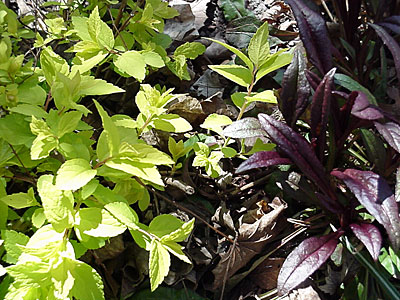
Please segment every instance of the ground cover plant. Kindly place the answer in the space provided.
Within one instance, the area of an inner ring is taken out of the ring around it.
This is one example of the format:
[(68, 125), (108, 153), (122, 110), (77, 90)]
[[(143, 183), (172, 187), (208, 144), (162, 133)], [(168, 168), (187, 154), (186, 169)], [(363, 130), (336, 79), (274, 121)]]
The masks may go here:
[[(256, 19), (243, 1), (221, 1), (221, 10), (210, 1), (207, 23), (200, 31), (210, 33), (202, 39), (189, 38), (190, 34), (175, 34), (171, 28), (180, 22), (190, 28), (191, 21), (182, 6), (172, 7), (160, 0), (132, 1), (95, 1), (46, 2), (34, 15), (19, 15), (0, 2), (0, 172), (0, 299), (239, 299), (279, 299), (301, 286), (312, 286), (322, 299), (399, 299), (400, 189), (399, 44), (400, 8), (396, 1), (314, 1), (291, 0), (278, 6), (293, 13), (297, 29), (282, 30)], [(217, 38), (213, 18), (218, 14), (227, 24), (226, 33), (231, 35), (230, 44)], [(227, 55), (212, 57), (207, 51), (217, 44)], [(299, 42), (288, 45), (298, 34)], [(201, 90), (194, 97), (192, 87)]]

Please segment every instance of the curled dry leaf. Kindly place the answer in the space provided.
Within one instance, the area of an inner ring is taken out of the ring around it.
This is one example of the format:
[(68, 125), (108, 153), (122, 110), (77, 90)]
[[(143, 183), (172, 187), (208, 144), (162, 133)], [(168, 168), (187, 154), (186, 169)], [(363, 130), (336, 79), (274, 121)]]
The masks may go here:
[(275, 198), (271, 204), (273, 210), (259, 218), (258, 220), (251, 224), (244, 223), (239, 227), (237, 241), (235, 245), (231, 245), (229, 249), (220, 255), (221, 259), (215, 269), (212, 271), (215, 277), (213, 285), (213, 289), (216, 289), (223, 285), (226, 271), (227, 273), (227, 278), (229, 278), (248, 263), (255, 255), (259, 254), (268, 243), (270, 239), (277, 235), (283, 228), (283, 226), (277, 226), (278, 222), (282, 221), (281, 215), (288, 205), (278, 198)]

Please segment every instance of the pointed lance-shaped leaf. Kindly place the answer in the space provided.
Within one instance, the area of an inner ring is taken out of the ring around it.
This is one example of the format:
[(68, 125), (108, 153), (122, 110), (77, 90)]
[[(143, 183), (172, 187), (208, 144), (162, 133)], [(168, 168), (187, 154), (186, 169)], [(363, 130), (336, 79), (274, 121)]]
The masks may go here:
[(379, 132), (384, 138), (390, 146), (398, 152), (400, 153), (400, 125), (397, 124), (393, 122), (389, 122), (382, 124), (377, 122), (373, 122), (375, 126)]
[(374, 24), (369, 23), (369, 24), (376, 32), (378, 36), (379, 36), (389, 49), (392, 54), (394, 62), (398, 80), (398, 83), (400, 83), (400, 47), (398, 43), (394, 38), (389, 35), (387, 31), (384, 30), (381, 26)]
[(306, 107), (309, 94), (310, 94), (310, 87), (306, 77), (305, 76), (305, 71), (307, 66), (305, 57), (298, 47), (294, 53), (293, 60), (284, 73), (282, 81), (282, 87), (279, 102), (280, 109), (286, 121), (292, 128), (297, 120), (304, 111)]
[(336, 248), (341, 232), (336, 232), (320, 237), (312, 237), (305, 240), (289, 254), (282, 267), (278, 276), (277, 284), (278, 294), (283, 295), (288, 293), (304, 281), (318, 269), (323, 263), (327, 261)]
[(273, 166), (273, 165), (290, 164), (292, 163), (290, 159), (282, 157), (277, 152), (273, 151), (261, 151), (255, 153), (251, 156), (238, 167), (235, 173), (239, 173), (253, 169), (257, 168)]
[(319, 157), (322, 161), (324, 151), (326, 146), (326, 131), (327, 125), (331, 111), (332, 86), (333, 82), (333, 77), (337, 68), (333, 68), (326, 74), (316, 90), (313, 97), (311, 107), (311, 136), (315, 139), (317, 148), (316, 148), (319, 153)]
[(323, 75), (332, 69), (332, 46), (325, 24), (325, 22), (321, 15), (311, 9), (300, 0), (286, 0), (285, 2), (289, 4), (296, 19), (300, 34), (301, 39), (307, 51), (308, 58), (312, 64), (316, 66), (320, 73)]
[(370, 171), (364, 171), (353, 169), (347, 169), (344, 171), (334, 170), (330, 174), (342, 180), (371, 215), (384, 227), (387, 232), (393, 248), (397, 251), (400, 247), (400, 219), (398, 206), (393, 193), (387, 182), (379, 175)]
[(380, 253), (382, 242), (382, 237), (377, 227), (371, 224), (365, 223), (360, 223), (358, 224), (354, 223), (350, 225), (350, 227), (356, 237), (364, 244), (374, 260), (377, 261)]
[(248, 117), (234, 122), (226, 127), (223, 131), (223, 135), (227, 137), (236, 138), (241, 138), (260, 137), (265, 136), (265, 132), (262, 128), (260, 123), (258, 119), (252, 117)]
[(394, 16), (391, 16), (387, 18), (386, 18), (381, 22), (378, 23), (378, 25), (383, 26), (393, 31), (394, 33), (399, 34), (400, 34), (400, 16), (398, 15)]
[(315, 73), (308, 70), (305, 70), (305, 75), (309, 83), (313, 90), (316, 90), (318, 87), (321, 81), (320, 77), (316, 74)]
[(312, 180), (321, 190), (330, 195), (332, 194), (323, 166), (316, 156), (312, 147), (303, 137), (292, 129), (287, 125), (279, 121), (278, 121), (266, 114), (259, 114), (258, 117), (263, 128), (267, 133), (272, 141), (276, 144), (287, 157), (291, 159), (304, 174), (306, 176)]
[(381, 112), (380, 108), (370, 103), (366, 94), (360, 91), (356, 91), (357, 95), (354, 100), (354, 103), (351, 109), (351, 114), (361, 119), (368, 120), (377, 120), (383, 118), (384, 116)]

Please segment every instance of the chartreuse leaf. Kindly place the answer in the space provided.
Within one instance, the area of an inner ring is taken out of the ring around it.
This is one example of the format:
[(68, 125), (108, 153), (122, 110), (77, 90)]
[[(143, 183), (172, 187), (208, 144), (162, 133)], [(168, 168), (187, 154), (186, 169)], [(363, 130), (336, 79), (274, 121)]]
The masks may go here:
[(129, 204), (133, 204), (138, 202), (139, 208), (143, 211), (147, 208), (150, 202), (150, 195), (148, 191), (144, 186), (140, 184), (134, 179), (130, 179), (128, 180), (118, 181), (112, 191), (122, 196), (127, 200)]
[(60, 56), (53, 51), (51, 47), (47, 47), (41, 50), (40, 57), (40, 61), (41, 67), (47, 82), (51, 86), (56, 79), (58, 72), (66, 76), (69, 74), (69, 67), (67, 62)]
[(191, 80), (189, 72), (188, 74), (186, 58), (184, 55), (175, 55), (173, 61), (171, 61), (167, 62), (167, 66), (171, 71), (174, 74), (182, 80)]
[[(90, 207), (88, 208), (82, 208), (76, 213), (75, 218), (75, 223), (74, 227), (75, 233), (79, 241), (86, 247), (90, 249), (96, 249), (102, 247), (105, 243), (105, 239), (110, 237), (115, 236), (125, 231), (125, 226), (120, 226), (119, 222), (114, 222), (118, 225), (114, 227), (110, 226), (101, 225), (102, 222), (107, 222), (102, 220), (102, 209), (97, 207)], [(108, 229), (103, 235), (107, 234), (111, 236), (101, 237), (97, 236), (96, 231), (92, 231), (95, 233), (86, 234), (86, 232), (98, 228), (103, 229)]]
[(72, 227), (74, 223), (74, 211), (73, 207), (74, 203), (74, 199), (73, 195), (71, 191), (63, 191), (57, 188), (53, 183), (54, 176), (50, 175), (42, 175), (39, 179), (37, 185), (38, 191), (42, 201), (42, 203), (46, 217), (56, 231), (60, 232)]
[(248, 54), (250, 59), (254, 64), (257, 69), (264, 64), (270, 53), (269, 45), (268, 41), (269, 31), (268, 22), (266, 22), (258, 28), (256, 32), (251, 39), (248, 48)]
[(135, 211), (127, 204), (123, 202), (114, 202), (107, 204), (103, 207), (109, 212), (118, 220), (123, 224), (127, 226), (130, 230), (138, 228), (138, 224), (137, 226), (139, 220), (137, 215)]
[(250, 85), (252, 81), (252, 74), (249, 69), (243, 66), (232, 64), (234, 65), (209, 65), (209, 68), (230, 80), (242, 86), (246, 87), (250, 86)]
[(81, 82), (79, 88), (79, 95), (85, 96), (92, 95), (106, 95), (108, 94), (124, 92), (124, 90), (106, 81), (101, 79), (97, 79), (92, 76), (82, 76), (81, 78)]
[(189, 152), (190, 152), (193, 147), (191, 146), (185, 146), (183, 140), (179, 140), (177, 143), (172, 137), (169, 137), (168, 144), (168, 148), (173, 157), (173, 160), (176, 162), (179, 158), (184, 156)]
[[(95, 237), (102, 237), (107, 238), (119, 235), (125, 231), (127, 227), (114, 217), (109, 211), (105, 209), (93, 208), (81, 209), (80, 212), (85, 210), (85, 215), (80, 214), (80, 223), (81, 227), (77, 226), (82, 230), (82, 222), (86, 222), (84, 224), (90, 228), (83, 231), (84, 234)], [(87, 218), (82, 219), (83, 215)]]
[(23, 192), (11, 194), (0, 198), (0, 202), (1, 201), (11, 207), (18, 209), (34, 206), (39, 205), (34, 196), (34, 193), (33, 188), (29, 188), (28, 193), (21, 193)]
[(174, 52), (175, 57), (176, 56), (181, 55), (185, 56), (185, 58), (190, 59), (195, 59), (200, 55), (204, 53), (205, 49), (206, 49), (204, 45), (198, 42), (185, 42), (187, 43), (183, 44), (177, 48)]
[(87, 29), (89, 34), (93, 41), (97, 42), (99, 45), (108, 49), (112, 49), (114, 45), (114, 38), (113, 33), (106, 23), (102, 21), (99, 15), (98, 6), (96, 6), (91, 13), (87, 22)]
[(47, 157), (53, 149), (57, 147), (58, 143), (57, 139), (49, 127), (46, 122), (40, 119), (36, 119), (33, 115), (30, 127), (33, 134), (38, 135), (33, 142), (32, 146), (30, 150), (31, 154), (31, 159), (35, 160)]
[[(188, 222), (183, 223), (179, 228), (178, 228), (166, 235), (163, 235), (160, 240), (162, 243), (170, 241), (177, 242), (181, 242), (185, 240), (191, 232), (193, 230), (194, 224), (195, 219), (194, 218)], [(152, 230), (151, 226), (149, 226), (149, 230)]]
[(227, 44), (223, 42), (209, 38), (205, 38), (207, 39), (217, 43), (221, 45), (229, 50), (235, 54), (241, 59), (243, 60), (243, 61), (247, 66), (251, 73), (252, 71), (253, 73), (254, 66), (251, 60), (242, 52), (238, 49)]
[(156, 68), (160, 68), (164, 66), (165, 66), (165, 64), (162, 58), (158, 53), (151, 51), (144, 51), (146, 52), (141, 52), (141, 54), (144, 59), (146, 64)]
[(60, 138), (65, 135), (64, 134), (72, 132), (76, 129), (78, 124), (82, 117), (82, 113), (77, 111), (70, 111), (61, 116), (61, 117), (58, 123), (57, 130), (57, 137)]
[(256, 78), (255, 82), (258, 82), (261, 78), (270, 73), (288, 64), (292, 61), (293, 55), (293, 54), (289, 52), (285, 52), (286, 50), (287, 49), (283, 49), (279, 51), (268, 57), (265, 61), (259, 68), (259, 69), (256, 74)]
[(81, 158), (77, 158), (66, 161), (60, 168), (57, 172), (56, 181), (56, 187), (61, 190), (76, 190), (86, 185), (89, 181), (93, 179), (97, 173), (97, 171), (93, 170), (89, 162)]
[(4, 247), (6, 251), (6, 253), (3, 257), (2, 259), (6, 262), (11, 264), (15, 264), (18, 260), (18, 259), (22, 252), (20, 245), (24, 246), (28, 243), (29, 239), (29, 237), (24, 234), (20, 232), (17, 232), (13, 230), (2, 230), (1, 232), (1, 236), (4, 241)]
[(151, 291), (153, 291), (161, 284), (165, 277), (168, 273), (170, 265), (170, 256), (168, 252), (164, 246), (160, 242), (155, 239), (151, 241), (150, 247), (149, 268), (150, 281), (151, 287)]
[(44, 209), (42, 208), (37, 208), (33, 214), (32, 217), (32, 224), (37, 228), (38, 228), (42, 227), (46, 220), (46, 217), (44, 213)]
[(118, 157), (123, 158), (128, 158), (136, 161), (140, 163), (146, 163), (156, 165), (169, 165), (174, 163), (172, 159), (165, 153), (149, 145), (143, 143), (134, 144), (122, 143), (119, 149), (119, 153)]
[(34, 139), (34, 137), (31, 132), (29, 126), (29, 122), (25, 121), (24, 115), (16, 114), (13, 114), (0, 118), (0, 137), (8, 143), (12, 145), (25, 145), (30, 146), (30, 145)]
[(114, 64), (118, 69), (120, 71), (129, 75), (133, 77), (139, 81), (141, 81), (145, 78), (146, 72), (146, 62), (144, 57), (137, 51), (132, 50), (123, 53), (114, 60)]
[(264, 102), (267, 103), (271, 103), (275, 104), (277, 103), (277, 99), (275, 95), (274, 96), (274, 91), (270, 90), (265, 90), (265, 91), (258, 93), (255, 94), (251, 96), (245, 96), (245, 98), (248, 102), (249, 103), (256, 101)]
[(178, 133), (190, 131), (192, 128), (191, 124), (186, 120), (178, 115), (174, 114), (163, 114), (153, 118), (151, 123), (149, 125), (154, 127), (156, 129), (168, 132), (173, 132)]
[[(120, 143), (120, 139), (117, 127), (116, 126), (113, 122), (112, 120), (101, 106), (96, 100), (93, 100), (99, 113), (101, 117), (105, 134), (104, 136), (107, 142), (106, 141), (109, 151), (108, 155), (113, 156), (117, 154)], [(108, 157), (104, 157), (108, 154), (104, 152), (102, 156), (101, 156), (97, 153), (100, 160), (104, 160)]]
[(215, 113), (208, 116), (200, 127), (217, 132), (219, 135), (223, 135), (223, 131), (222, 126), (224, 126), (232, 124), (232, 121), (228, 116), (216, 114)]

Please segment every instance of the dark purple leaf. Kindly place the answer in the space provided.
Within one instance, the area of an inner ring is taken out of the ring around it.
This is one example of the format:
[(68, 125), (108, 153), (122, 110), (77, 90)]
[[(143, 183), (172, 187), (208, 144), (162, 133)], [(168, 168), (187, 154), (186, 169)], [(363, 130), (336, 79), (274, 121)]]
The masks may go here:
[(398, 204), (400, 201), (400, 166), (397, 170), (396, 174), (396, 178), (395, 193), (395, 199)]
[(350, 45), (354, 45), (354, 42), (360, 42), (356, 41), (357, 37), (355, 33), (360, 24), (360, 20), (359, 16), (361, 5), (361, 0), (350, 0), (352, 1), (338, 0), (340, 1), (335, 1), (338, 6), (339, 12), (338, 18), (343, 22), (344, 31), (345, 39)]
[(286, 294), (303, 282), (319, 268), (330, 256), (334, 251), (337, 245), (341, 233), (336, 232), (320, 237), (313, 237), (305, 240), (296, 248), (291, 252), (285, 261), (280, 271), (277, 282), (278, 295), (282, 295)]
[(257, 118), (249, 117), (234, 122), (223, 130), (223, 135), (227, 137), (236, 138), (245, 138), (265, 136), (265, 133), (261, 126), (260, 122)]
[(316, 195), (317, 199), (318, 198), (320, 205), (324, 206), (326, 209), (334, 213), (339, 214), (343, 213), (344, 208), (343, 207), (337, 200), (333, 199), (330, 197), (321, 193), (317, 192)]
[(303, 173), (315, 183), (323, 192), (330, 194), (330, 187), (325, 172), (324, 168), (320, 161), (316, 157), (312, 147), (301, 135), (297, 133), (287, 125), (279, 121), (278, 121), (266, 114), (259, 114), (258, 117), (262, 127), (267, 133), (272, 141), (281, 149), (283, 153), (293, 161)]
[(333, 68), (326, 74), (316, 90), (313, 96), (311, 107), (311, 134), (312, 138), (316, 141), (317, 150), (319, 153), (319, 157), (321, 161), (322, 159), (326, 144), (325, 145), (326, 137), (326, 130), (331, 110), (332, 86), (334, 73), (335, 75), (336, 68)]
[(358, 224), (354, 223), (350, 225), (350, 226), (355, 236), (364, 244), (374, 260), (377, 261), (380, 251), (382, 243), (382, 237), (377, 227), (371, 224), (366, 223), (362, 223)]
[(291, 159), (281, 157), (277, 152), (273, 151), (261, 151), (255, 153), (251, 156), (245, 161), (237, 168), (236, 173), (240, 173), (249, 170), (257, 168), (273, 166), (274, 165), (289, 164), (293, 163), (289, 160)]
[(308, 97), (310, 93), (310, 87), (304, 73), (307, 66), (305, 58), (301, 51), (297, 48), (294, 54), (293, 60), (284, 73), (282, 81), (282, 87), (279, 102), (280, 109), (287, 123), (292, 127), (300, 116), (304, 111), (308, 103)]
[(400, 125), (397, 124), (392, 122), (388, 122), (383, 124), (377, 122), (373, 122), (378, 131), (384, 138), (390, 146), (398, 152), (400, 153)]
[(369, 25), (374, 28), (374, 29), (378, 35), (386, 45), (388, 47), (392, 54), (396, 70), (398, 81), (400, 84), (400, 48), (398, 42), (385, 31), (381, 26), (374, 24), (369, 23)]
[(289, 4), (296, 19), (300, 34), (301, 39), (307, 51), (308, 58), (312, 64), (316, 66), (320, 73), (323, 75), (329, 71), (332, 67), (332, 52), (331, 48), (332, 46), (325, 24), (325, 22), (322, 16), (309, 8), (300, 0), (286, 0), (285, 2)]
[(321, 80), (318, 75), (313, 72), (306, 70), (305, 73), (307, 79), (313, 90), (315, 91), (318, 87), (321, 81)]
[(358, 93), (354, 101), (354, 103), (351, 109), (351, 114), (361, 119), (368, 120), (375, 120), (383, 118), (384, 116), (381, 112), (379, 108), (369, 102), (368, 98), (364, 93), (360, 91), (352, 92), (354, 93)]
[(400, 34), (400, 16), (396, 15), (398, 16), (391, 16), (378, 23), (378, 25), (383, 26), (391, 30), (395, 33), (398, 34)]
[(400, 246), (400, 222), (398, 206), (393, 193), (387, 182), (382, 177), (375, 173), (368, 171), (363, 171), (352, 169), (347, 169), (343, 172), (336, 170), (331, 172), (332, 175), (342, 180), (366, 209), (386, 230), (394, 249), (398, 250)]

